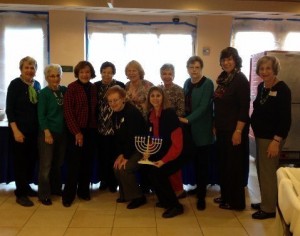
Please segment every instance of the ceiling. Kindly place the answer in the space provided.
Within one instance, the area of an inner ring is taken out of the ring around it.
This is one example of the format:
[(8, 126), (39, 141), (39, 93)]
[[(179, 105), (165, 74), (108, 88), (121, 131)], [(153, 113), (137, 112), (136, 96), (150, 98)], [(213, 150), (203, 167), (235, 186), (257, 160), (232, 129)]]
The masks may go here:
[[(32, 3), (30, 4), (21, 4), (25, 1), (0, 1), (0, 10), (11, 11), (48, 11), (52, 10), (63, 11), (82, 11), (90, 13), (115, 14), (136, 15), (159, 15), (182, 16), (216, 15), (228, 15), (236, 17), (261, 18), (300, 19), (300, 0), (225, 0), (191, 0), (187, 1), (179, 0), (163, 0), (151, 0), (151, 3), (147, 0), (126, 0), (126, 4), (124, 0), (84, 0), (86, 1), (76, 0), (72, 1), (68, 0), (54, 0), (50, 1), (44, 0), (27, 0), (26, 3)], [(112, 2), (115, 8), (110, 8), (107, 6), (107, 2)]]

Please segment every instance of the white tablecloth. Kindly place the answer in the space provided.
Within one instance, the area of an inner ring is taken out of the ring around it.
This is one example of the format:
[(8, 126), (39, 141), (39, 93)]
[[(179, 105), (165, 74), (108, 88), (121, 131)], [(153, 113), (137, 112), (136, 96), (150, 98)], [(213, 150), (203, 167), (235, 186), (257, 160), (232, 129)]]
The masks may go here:
[(281, 167), (277, 170), (278, 190), (278, 204), (281, 211), (286, 224), (290, 225), (290, 230), (293, 234), (293, 236), (300, 236), (300, 168)]

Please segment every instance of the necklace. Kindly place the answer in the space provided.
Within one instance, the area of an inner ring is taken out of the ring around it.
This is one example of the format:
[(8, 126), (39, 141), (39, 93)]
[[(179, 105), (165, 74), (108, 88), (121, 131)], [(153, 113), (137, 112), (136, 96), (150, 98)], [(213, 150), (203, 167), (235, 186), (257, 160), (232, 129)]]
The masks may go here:
[(55, 97), (58, 105), (61, 106), (63, 105), (63, 95), (61, 91), (59, 90), (52, 90), (53, 94)]
[(264, 103), (268, 100), (269, 96), (269, 95), (272, 91), (272, 89), (275, 83), (276, 79), (276, 77), (273, 81), (273, 82), (270, 88), (265, 88), (265, 86), (262, 86), (260, 97), (260, 101), (259, 101), (261, 105), (266, 104)]

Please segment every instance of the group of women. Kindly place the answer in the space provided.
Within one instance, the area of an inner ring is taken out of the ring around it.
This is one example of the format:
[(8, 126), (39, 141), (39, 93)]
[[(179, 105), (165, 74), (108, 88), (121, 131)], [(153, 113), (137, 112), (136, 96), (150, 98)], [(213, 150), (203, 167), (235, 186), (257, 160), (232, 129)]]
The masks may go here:
[[(204, 210), (206, 206), (205, 198), (208, 179), (208, 167), (213, 145), (215, 140), (220, 173), (221, 196), (214, 199), (221, 209), (243, 210), (245, 206), (244, 178), (249, 162), (249, 143), (248, 136), (250, 121), (256, 138), (257, 152), (256, 160), (262, 200), (261, 204), (251, 204), (257, 211), (251, 216), (256, 219), (263, 219), (274, 217), (277, 198), (276, 175), (280, 151), (288, 134), (291, 122), (291, 95), (288, 86), (276, 77), (279, 71), (279, 63), (276, 58), (268, 56), (261, 58), (257, 64), (257, 74), (264, 80), (258, 87), (257, 96), (254, 102), (254, 110), (250, 119), (249, 115), (250, 93), (249, 82), (241, 71), (242, 61), (236, 49), (229, 47), (221, 51), (220, 64), (223, 70), (217, 80), (216, 91), (211, 80), (202, 74), (204, 64), (202, 59), (197, 56), (190, 57), (186, 66), (190, 77), (185, 82), (183, 88), (173, 83), (175, 71), (171, 64), (164, 64), (160, 70), (163, 85), (155, 86), (144, 78), (145, 73), (141, 65), (136, 61), (129, 62), (124, 70), (129, 81), (125, 84), (112, 78), (116, 71), (115, 66), (109, 62), (103, 63), (100, 69), (102, 80), (93, 84), (89, 80), (95, 77), (95, 70), (88, 61), (79, 61), (74, 70), (76, 81), (69, 84), (67, 89), (60, 85), (62, 71), (59, 65), (51, 64), (45, 68), (45, 76), (48, 86), (41, 90), (38, 82), (34, 80), (37, 64), (33, 58), (27, 57), (20, 61), (21, 76), (12, 81), (8, 88), (7, 101), (7, 115), (12, 132), (15, 153), (14, 158), (17, 203), (23, 206), (30, 206), (34, 204), (28, 197), (37, 195), (43, 204), (51, 205), (51, 194), (61, 195), (64, 207), (70, 207), (76, 196), (83, 200), (91, 200), (89, 187), (93, 155), (92, 150), (97, 150), (99, 159), (100, 179), (100, 189), (108, 189), (114, 193), (119, 185), (119, 197), (116, 202), (128, 202), (127, 209), (133, 209), (145, 204), (147, 200), (141, 187), (147, 178), (146, 185), (151, 186), (158, 198), (157, 207), (165, 208), (163, 218), (170, 218), (183, 213), (184, 209), (178, 199), (184, 196), (181, 168), (187, 160), (192, 159), (196, 171), (197, 195), (197, 210)], [(163, 140), (158, 152), (149, 156), (147, 152), (141, 153), (135, 147), (135, 136), (159, 138)], [(29, 187), (36, 157), (39, 156), (39, 183), (38, 194)], [(66, 154), (67, 171), (64, 190), (61, 189), (61, 168)], [(149, 159), (151, 164), (139, 164), (140, 159)]]

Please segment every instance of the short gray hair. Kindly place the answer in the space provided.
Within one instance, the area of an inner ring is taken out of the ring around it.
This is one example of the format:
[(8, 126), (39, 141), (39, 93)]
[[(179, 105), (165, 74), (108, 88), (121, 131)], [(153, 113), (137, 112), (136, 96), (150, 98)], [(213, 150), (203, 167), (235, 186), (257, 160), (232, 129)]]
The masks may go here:
[(44, 74), (45, 78), (49, 75), (49, 72), (55, 70), (53, 71), (57, 71), (61, 76), (62, 74), (62, 67), (58, 64), (50, 64), (46, 66), (44, 70)]
[(22, 70), (22, 68), (25, 62), (29, 62), (27, 63), (34, 65), (35, 70), (37, 70), (37, 61), (33, 58), (29, 56), (25, 56), (27, 57), (22, 58), (19, 63), (19, 69)]
[(161, 75), (163, 71), (167, 70), (171, 70), (173, 74), (174, 77), (175, 75), (175, 69), (173, 65), (169, 63), (165, 63), (165, 65), (164, 63), (160, 69), (160, 73)]

